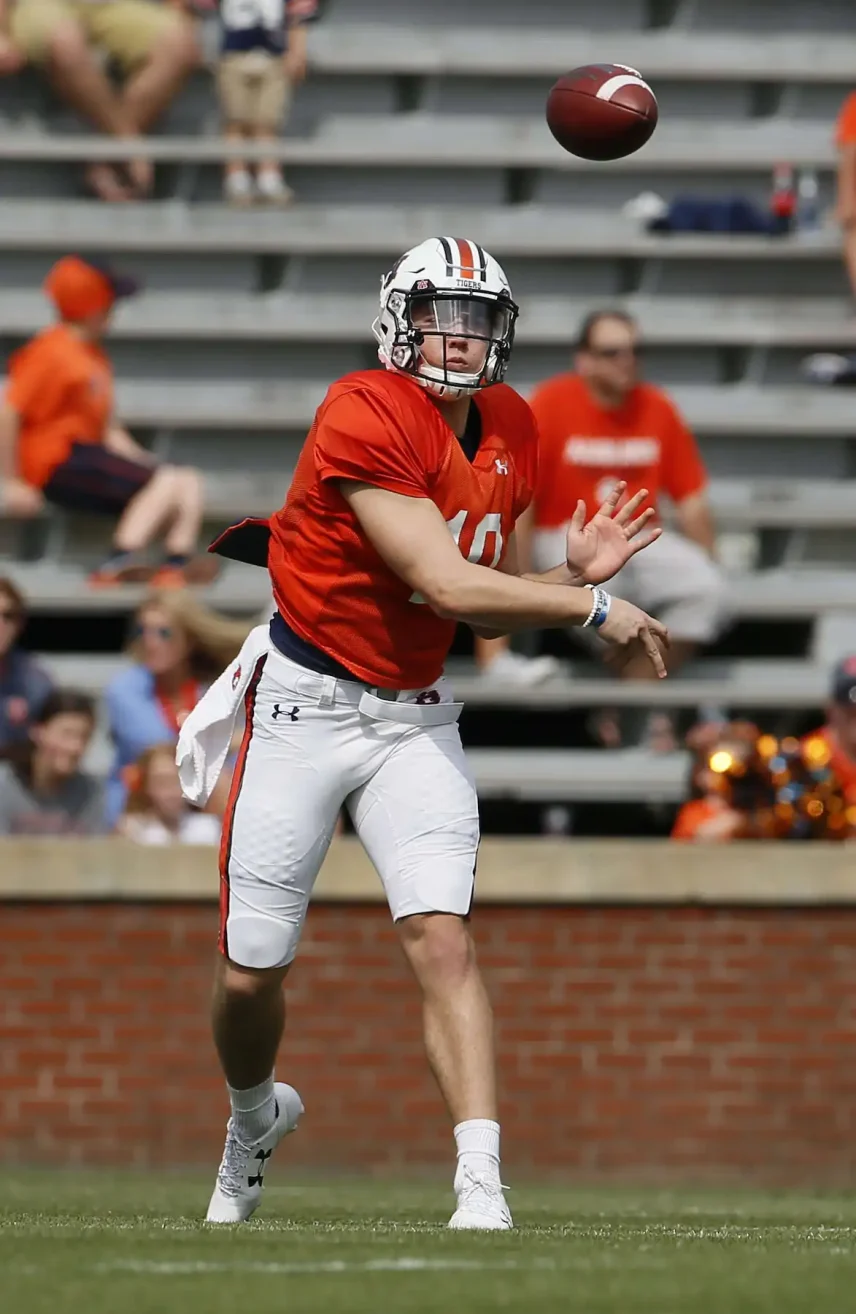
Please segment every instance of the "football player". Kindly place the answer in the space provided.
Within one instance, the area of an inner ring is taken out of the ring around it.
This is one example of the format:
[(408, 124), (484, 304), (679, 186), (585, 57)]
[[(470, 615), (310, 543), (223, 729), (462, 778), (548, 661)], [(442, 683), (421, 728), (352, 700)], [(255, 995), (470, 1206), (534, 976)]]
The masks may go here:
[[(477, 795), (456, 725), (460, 712), (442, 672), (457, 623), (490, 636), (532, 626), (594, 625), (607, 642), (643, 650), (660, 675), (667, 635), (661, 623), (598, 587), (659, 533), (636, 515), (642, 495), (617, 512), (622, 484), (587, 525), (581, 503), (568, 533), (567, 560), (542, 576), (519, 576), (513, 531), (535, 488), (538, 436), (529, 406), (504, 382), (518, 312), (501, 266), (473, 240), (429, 239), (404, 255), (382, 281), (379, 314), (374, 327), (382, 369), (351, 374), (333, 384), (316, 414), (282, 510), (266, 522), (242, 523), (211, 546), (222, 554), (269, 565), (277, 611), (249, 670), (235, 667), (230, 686), (245, 686), (246, 727), (226, 812), (221, 853), (221, 950), (213, 1013), (214, 1036), (232, 1104), (225, 1149), (208, 1214), (210, 1223), (246, 1220), (259, 1204), (265, 1163), (303, 1111), (298, 1094), (272, 1075), (284, 1025), (283, 983), (294, 958), (312, 889), (343, 805), (381, 878), (400, 939), (423, 995), (426, 1055), (450, 1114), (457, 1150), (455, 1229), (508, 1229), (513, 1225), (501, 1183), (491, 1010), (476, 962), (469, 922), (479, 835)], [(187, 754), (200, 727), (223, 713), (213, 706), (222, 693), (206, 695), (183, 732)]]

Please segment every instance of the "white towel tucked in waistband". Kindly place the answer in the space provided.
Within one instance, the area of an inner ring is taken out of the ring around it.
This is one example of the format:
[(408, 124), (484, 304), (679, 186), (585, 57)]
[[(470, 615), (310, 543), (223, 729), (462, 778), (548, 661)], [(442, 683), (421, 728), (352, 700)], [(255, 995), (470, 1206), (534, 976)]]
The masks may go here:
[(235, 661), (219, 676), (186, 719), (180, 730), (176, 753), (176, 762), (183, 794), (188, 801), (197, 806), (204, 806), (212, 794), (228, 754), (238, 713), (248, 686), (260, 662), (272, 648), (268, 623), (255, 628), (250, 632)]

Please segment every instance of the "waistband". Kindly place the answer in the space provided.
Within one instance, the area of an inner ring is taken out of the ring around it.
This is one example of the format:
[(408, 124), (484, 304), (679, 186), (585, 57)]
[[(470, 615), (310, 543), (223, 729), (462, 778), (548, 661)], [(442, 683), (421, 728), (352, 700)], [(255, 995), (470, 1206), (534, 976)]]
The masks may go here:
[(393, 703), (411, 699), (424, 690), (424, 686), (411, 689), (401, 690), (369, 685), (350, 676), (346, 680), (330, 674), (314, 671), (282, 652), (278, 647), (274, 647), (271, 656), (274, 671), (278, 666), (286, 667), (287, 677), (295, 681), (296, 691), (306, 697), (317, 698), (321, 705), (329, 705), (336, 702), (358, 705), (363, 695), (368, 693), (383, 701)]

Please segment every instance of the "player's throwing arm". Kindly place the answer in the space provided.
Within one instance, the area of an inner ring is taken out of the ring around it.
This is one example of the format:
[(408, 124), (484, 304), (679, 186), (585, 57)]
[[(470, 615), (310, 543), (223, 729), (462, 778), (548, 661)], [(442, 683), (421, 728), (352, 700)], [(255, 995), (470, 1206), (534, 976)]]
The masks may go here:
[(436, 505), (427, 499), (412, 498), (366, 484), (342, 482), (342, 492), (370, 541), (388, 566), (444, 618), (507, 632), (539, 627), (596, 626), (605, 642), (619, 646), (641, 644), (659, 676), (666, 675), (661, 646), (668, 647), (668, 633), (664, 625), (627, 601), (612, 597), (600, 588), (565, 586), (510, 575), (466, 560), (457, 547)]

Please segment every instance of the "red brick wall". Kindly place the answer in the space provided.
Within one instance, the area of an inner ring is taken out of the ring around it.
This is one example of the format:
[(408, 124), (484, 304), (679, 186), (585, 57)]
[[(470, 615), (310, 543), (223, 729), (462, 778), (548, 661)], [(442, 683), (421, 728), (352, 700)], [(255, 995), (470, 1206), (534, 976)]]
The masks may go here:
[[(476, 914), (477, 939), (497, 1013), (506, 1172), (562, 1170), (589, 1177), (608, 1174), (702, 1177), (734, 1172), (775, 1181), (856, 1182), (856, 909), (482, 908)], [(207, 1011), (217, 911), (208, 905), (6, 904), (2, 909), (0, 1065), (0, 1159), (30, 1163), (216, 1163), (227, 1108), (208, 1036)], [(304, 1165), (347, 1169), (448, 1162), (451, 1136), (421, 1056), (419, 1002), (383, 907), (326, 905), (313, 908), (290, 992), (291, 1024), (278, 1074), (300, 1088), (309, 1111), (299, 1134), (288, 1145), (289, 1159)]]

